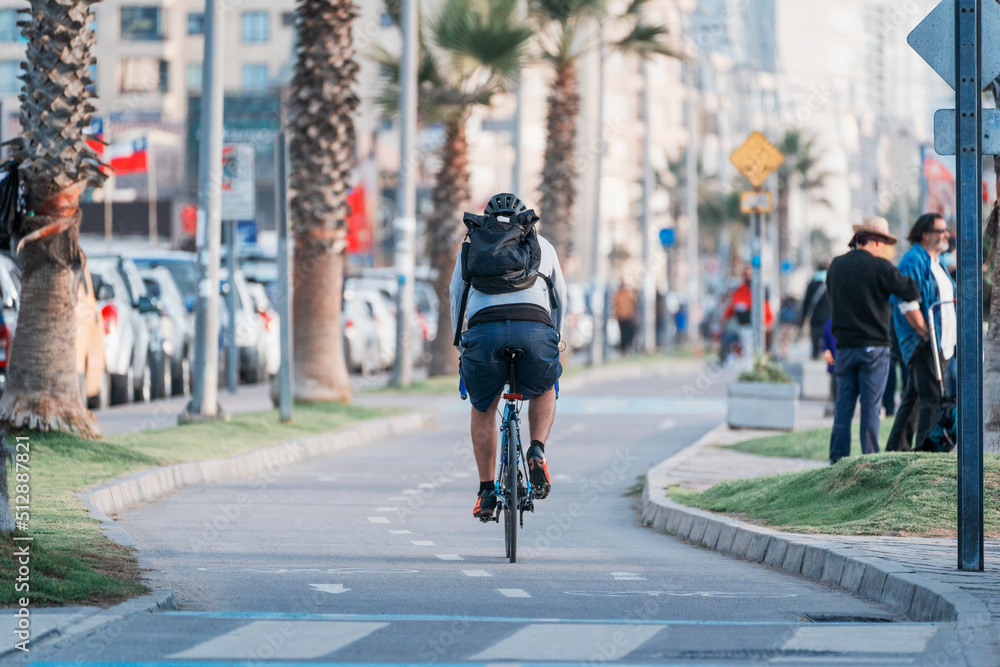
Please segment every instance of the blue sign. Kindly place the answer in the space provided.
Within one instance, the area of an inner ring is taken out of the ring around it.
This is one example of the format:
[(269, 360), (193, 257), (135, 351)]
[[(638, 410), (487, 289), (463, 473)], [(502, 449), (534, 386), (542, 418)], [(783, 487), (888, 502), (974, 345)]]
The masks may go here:
[(782, 273), (792, 273), (795, 269), (795, 262), (788, 260), (783, 260), (780, 268)]
[(257, 244), (257, 224), (255, 220), (241, 220), (237, 222), (237, 237), (241, 246), (249, 246)]
[(675, 246), (676, 240), (675, 228), (662, 228), (659, 233), (659, 238), (661, 243), (664, 248), (670, 248)]

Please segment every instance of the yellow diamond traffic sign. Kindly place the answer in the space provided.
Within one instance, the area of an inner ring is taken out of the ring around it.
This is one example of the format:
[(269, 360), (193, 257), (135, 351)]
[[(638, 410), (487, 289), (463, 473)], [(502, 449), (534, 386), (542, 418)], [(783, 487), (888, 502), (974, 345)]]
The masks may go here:
[(782, 153), (774, 146), (760, 132), (753, 132), (744, 144), (734, 151), (730, 156), (730, 160), (747, 180), (755, 187), (763, 185), (767, 178), (783, 164), (785, 159)]

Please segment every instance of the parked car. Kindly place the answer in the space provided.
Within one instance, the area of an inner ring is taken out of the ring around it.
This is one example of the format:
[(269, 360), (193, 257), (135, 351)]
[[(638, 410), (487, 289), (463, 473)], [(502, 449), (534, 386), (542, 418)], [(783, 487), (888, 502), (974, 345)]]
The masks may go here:
[(381, 368), (381, 346), (378, 329), (372, 316), (371, 309), (367, 302), (355, 297), (354, 291), (346, 290), (344, 296), (343, 322), (345, 357), (349, 370), (367, 375), (376, 373)]
[(396, 319), (386, 302), (385, 298), (375, 290), (369, 289), (352, 289), (345, 291), (345, 300), (347, 296), (347, 291), (351, 291), (351, 299), (355, 299), (363, 305), (375, 326), (379, 340), (379, 368), (388, 368), (394, 364), (396, 352)]
[(165, 352), (169, 356), (171, 364), (170, 374), (171, 384), (168, 388), (171, 395), (188, 395), (191, 387), (191, 372), (194, 350), (194, 315), (188, 312), (182, 296), (170, 271), (162, 265), (154, 268), (139, 269), (149, 294), (158, 301), (160, 308), (160, 327), (163, 335)]
[(564, 339), (572, 351), (577, 351), (589, 347), (593, 338), (594, 328), (593, 316), (588, 306), (587, 299), (587, 291), (585, 286), (580, 284), (568, 284), (567, 289), (567, 305), (564, 323)]
[(265, 286), (261, 283), (247, 281), (247, 289), (253, 303), (253, 307), (260, 317), (263, 329), (264, 344), (263, 348), (265, 357), (264, 368), (267, 377), (276, 375), (280, 368), (280, 321), (278, 313), (274, 308), (266, 292)]
[(7, 364), (9, 359), (10, 346), (16, 329), (20, 299), (20, 270), (14, 262), (5, 255), (0, 255), (0, 393), (2, 393), (6, 383)]
[(146, 293), (144, 284), (141, 291), (133, 290), (124, 279), (118, 269), (119, 257), (90, 257), (87, 263), (93, 277), (95, 294), (101, 309), (105, 328), (105, 358), (111, 377), (111, 402), (116, 405), (133, 401), (150, 401), (153, 394), (153, 370), (150, 349), (155, 343), (147, 320), (149, 315), (155, 313), (158, 319), (158, 309)]
[(106, 369), (105, 358), (106, 348), (103, 316), (96, 297), (92, 277), (85, 265), (82, 272), (82, 279), (77, 281), (77, 302), (75, 308), (76, 338), (76, 367), (81, 386), (81, 394), (90, 408), (102, 409), (110, 406), (110, 378)]
[[(247, 383), (256, 383), (264, 380), (266, 368), (266, 341), (263, 321), (256, 309), (245, 279), (241, 271), (237, 270), (234, 281), (229, 280), (228, 271), (224, 266), (220, 271), (220, 289), (223, 330), (228, 331), (228, 310), (226, 299), (232, 284), (235, 288), (236, 302), (236, 318), (235, 327), (236, 343), (238, 350), (240, 378)], [(228, 333), (222, 340), (228, 342)]]
[(130, 253), (129, 257), (139, 270), (144, 270), (162, 267), (170, 272), (184, 300), (184, 305), (188, 312), (193, 313), (196, 306), (198, 290), (199, 275), (196, 254), (182, 251), (148, 251)]

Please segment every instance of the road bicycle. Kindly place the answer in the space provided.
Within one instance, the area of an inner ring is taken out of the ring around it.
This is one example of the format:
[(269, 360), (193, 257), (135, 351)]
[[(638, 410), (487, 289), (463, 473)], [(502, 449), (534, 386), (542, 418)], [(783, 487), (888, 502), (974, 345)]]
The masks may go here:
[[(502, 396), (505, 402), (502, 415), (498, 461), (498, 471), (495, 482), (495, 490), (498, 502), (494, 517), (483, 520), (499, 522), (502, 514), (504, 522), (506, 555), (511, 563), (516, 563), (517, 535), (518, 528), (523, 526), (523, 513), (534, 511), (534, 490), (530, 483), (519, 432), (519, 416), (523, 399), (521, 394), (516, 392), (515, 376), (516, 364), (527, 354), (521, 348), (504, 348), (498, 351), (497, 356), (508, 363), (509, 371), (507, 390)], [(460, 392), (462, 400), (468, 398), (464, 382), (460, 377)], [(558, 382), (555, 389), (558, 396)]]

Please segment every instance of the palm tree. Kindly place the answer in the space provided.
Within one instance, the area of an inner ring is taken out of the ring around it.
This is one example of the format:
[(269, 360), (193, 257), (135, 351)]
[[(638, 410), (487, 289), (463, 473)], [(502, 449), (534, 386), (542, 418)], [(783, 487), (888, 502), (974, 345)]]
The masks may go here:
[[(997, 199), (994, 203), (984, 233), (984, 268), (991, 271), (993, 288), (990, 296), (989, 313), (989, 325), (984, 337), (983, 400), (984, 416), (984, 451), (993, 452), (1000, 452), (1000, 286), (1000, 261), (996, 261), (996, 251), (1000, 241), (1000, 194)], [(992, 82), (989, 88), (995, 100), (1000, 100), (1000, 78)], [(998, 189), (1000, 193), (1000, 156), (994, 156), (993, 160)]]
[(554, 74), (547, 103), (547, 138), (542, 175), (540, 209), (546, 237), (553, 245), (564, 265), (572, 252), (577, 170), (575, 160), (577, 125), (580, 108), (578, 65), (580, 58), (589, 51), (600, 47), (600, 42), (582, 43), (580, 34), (594, 30), (604, 30), (604, 23), (613, 23), (625, 36), (611, 43), (612, 48), (642, 56), (676, 54), (661, 40), (666, 34), (664, 27), (646, 24), (642, 19), (641, 10), (648, 0), (633, 0), (623, 15), (615, 17), (609, 15), (604, 0), (529, 0), (529, 13), (538, 25), (538, 37), (543, 53), (543, 60), (551, 66)]
[(352, 0), (301, 0), (296, 7), (297, 55), (289, 105), (290, 152), (291, 162), (290, 204), (295, 243), (293, 312), (295, 397), (302, 400), (349, 402), (351, 391), (341, 332), (342, 292), (345, 268), (347, 197), (354, 159), (355, 137), (353, 115), (359, 101), (353, 89), (358, 70), (352, 40), (352, 23), (358, 12)]
[[(12, 344), (6, 389), (0, 402), (0, 429), (5, 434), (18, 429), (73, 432), (89, 437), (101, 436), (96, 417), (86, 409), (76, 373), (74, 305), (85, 259), (79, 243), (80, 196), (87, 184), (100, 184), (103, 178), (98, 157), (85, 143), (84, 131), (90, 124), (94, 109), (89, 68), (95, 61), (91, 51), (96, 38), (87, 26), (93, 22), (92, 1), (60, 2), (49, 0), (31, 0), (29, 16), (22, 22), (22, 33), (27, 42), (20, 106), (21, 135), (13, 149), (14, 157), (19, 160), (27, 213), (14, 222), (13, 232), (23, 250), (22, 298), (17, 333)], [(8, 494), (7, 469), (12, 452), (5, 443), (0, 450), (0, 533), (13, 530)]]
[[(469, 198), (468, 148), (465, 125), (471, 111), (476, 107), (489, 105), (494, 95), (510, 90), (513, 76), (522, 64), (525, 47), (533, 32), (515, 16), (518, 0), (446, 0), (438, 13), (419, 33), (418, 108), (425, 122), (442, 124), (444, 131), (444, 142), (439, 155), (441, 162), (432, 192), (433, 211), (427, 221), (430, 264), (437, 271), (434, 286), (438, 299), (438, 334), (431, 347), (432, 357), (428, 371), (431, 376), (457, 373), (458, 360), (450, 333), (450, 282), (462, 236), (461, 213)], [(383, 52), (377, 55), (387, 78), (380, 102), (388, 112), (398, 109), (398, 57)], [(386, 3), (389, 11), (399, 25), (398, 5)]]
[[(778, 229), (778, 256), (779, 266), (791, 258), (792, 251), (790, 233), (789, 204), (791, 189), (795, 180), (799, 189), (806, 193), (824, 187), (828, 174), (824, 171), (820, 171), (818, 166), (819, 158), (814, 137), (806, 137), (798, 130), (788, 130), (779, 142), (778, 147), (785, 157), (785, 161), (778, 170), (778, 203), (777, 207)], [(779, 271), (779, 296), (784, 297), (788, 291), (787, 276), (784, 271)]]

